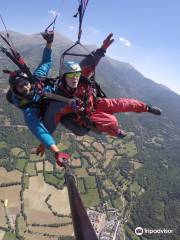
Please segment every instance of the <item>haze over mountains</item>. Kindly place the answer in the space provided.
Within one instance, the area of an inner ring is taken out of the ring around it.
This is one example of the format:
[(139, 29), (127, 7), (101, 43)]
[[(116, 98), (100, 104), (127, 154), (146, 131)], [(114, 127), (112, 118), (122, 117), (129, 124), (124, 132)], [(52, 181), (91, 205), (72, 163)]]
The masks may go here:
[[(118, 117), (124, 129), (135, 134), (133, 138), (136, 144), (138, 151), (134, 158), (144, 165), (134, 173), (134, 178), (136, 181), (146, 191), (141, 195), (133, 198), (133, 204), (131, 216), (129, 224), (132, 228), (136, 226), (156, 228), (157, 226), (163, 228), (175, 229), (177, 233), (171, 239), (178, 239), (178, 235), (180, 223), (180, 163), (179, 159), (180, 153), (180, 96), (161, 84), (158, 84), (145, 77), (129, 64), (106, 57), (101, 60), (97, 68), (96, 78), (100, 83), (102, 88), (106, 93), (108, 97), (118, 97), (135, 98), (143, 101), (151, 105), (155, 105), (161, 108), (163, 112), (162, 116), (154, 116), (148, 113), (138, 114), (133, 113), (123, 114), (119, 114)], [(44, 42), (40, 34), (27, 35), (11, 32), (11, 37), (16, 47), (25, 59), (33, 71), (41, 59)], [(52, 76), (57, 76), (59, 71), (59, 61), (61, 53), (73, 43), (67, 38), (58, 33), (56, 33), (53, 45), (53, 61)], [(131, 169), (127, 162), (132, 159), (127, 156), (118, 165), (114, 166), (113, 164), (109, 166), (108, 171), (112, 173), (116, 170), (122, 171)], [(15, 69), (7, 58), (1, 54), (0, 65), (0, 69)], [(0, 72), (1, 85), (6, 86), (7, 77)], [(82, 48), (78, 47), (76, 52), (85, 52)], [(97, 48), (96, 46), (88, 46), (90, 51)]]

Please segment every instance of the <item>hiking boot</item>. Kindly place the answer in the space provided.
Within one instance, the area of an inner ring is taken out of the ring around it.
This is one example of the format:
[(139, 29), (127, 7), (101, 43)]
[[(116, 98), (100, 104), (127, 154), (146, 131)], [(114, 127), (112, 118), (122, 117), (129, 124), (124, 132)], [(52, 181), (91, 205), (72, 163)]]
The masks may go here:
[(151, 106), (147, 105), (148, 111), (147, 112), (157, 115), (161, 115), (162, 112), (161, 109), (155, 106)]
[(127, 133), (125, 131), (121, 130), (120, 130), (117, 136), (117, 137), (121, 139), (127, 136)]

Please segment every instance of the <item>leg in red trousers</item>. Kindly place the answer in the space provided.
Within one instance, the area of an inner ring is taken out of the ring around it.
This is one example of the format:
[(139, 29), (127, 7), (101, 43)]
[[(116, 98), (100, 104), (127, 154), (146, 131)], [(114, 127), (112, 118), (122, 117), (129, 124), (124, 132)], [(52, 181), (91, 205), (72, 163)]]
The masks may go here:
[(101, 98), (97, 100), (95, 104), (95, 110), (112, 114), (114, 113), (123, 112), (138, 112), (136, 113), (147, 112), (148, 110), (147, 105), (143, 102), (139, 101), (135, 99), (129, 99), (123, 98), (115, 99)]
[(96, 111), (92, 113), (90, 117), (90, 121), (94, 123), (96, 127), (100, 132), (104, 132), (107, 133), (112, 136), (117, 136), (120, 130), (119, 127), (118, 121), (116, 117), (114, 115), (103, 112)]
[(113, 115), (112, 116), (113, 113), (124, 112), (136, 112), (138, 113), (143, 112), (147, 112), (148, 109), (146, 104), (137, 100), (133, 99), (127, 99), (123, 98), (117, 99), (113, 99), (101, 98), (103, 99), (98, 99), (98, 100), (95, 104), (95, 111), (91, 113), (90, 119), (96, 126), (99, 131), (108, 133), (109, 135), (114, 136), (122, 136), (122, 134), (120, 134), (124, 131), (119, 126), (117, 118)]

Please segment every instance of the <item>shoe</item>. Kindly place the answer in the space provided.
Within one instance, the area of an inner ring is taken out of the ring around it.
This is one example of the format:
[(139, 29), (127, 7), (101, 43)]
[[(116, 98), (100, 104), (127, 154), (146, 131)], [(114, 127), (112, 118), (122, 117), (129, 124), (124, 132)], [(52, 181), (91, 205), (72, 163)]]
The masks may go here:
[(117, 137), (121, 139), (127, 136), (127, 133), (122, 130), (120, 130), (117, 136)]
[(161, 115), (162, 113), (161, 109), (155, 106), (151, 106), (147, 105), (148, 111), (147, 112), (157, 115)]

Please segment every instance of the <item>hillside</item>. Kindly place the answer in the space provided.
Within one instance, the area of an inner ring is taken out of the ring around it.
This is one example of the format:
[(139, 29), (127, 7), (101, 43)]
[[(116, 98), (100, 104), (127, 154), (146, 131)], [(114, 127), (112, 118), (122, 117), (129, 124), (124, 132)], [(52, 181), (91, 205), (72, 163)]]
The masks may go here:
[[(118, 114), (118, 117), (123, 127), (128, 133), (128, 137), (122, 141), (104, 136), (101, 138), (87, 137), (80, 139), (67, 135), (64, 140), (68, 146), (68, 151), (73, 153), (75, 158), (80, 158), (81, 164), (76, 168), (83, 200), (88, 207), (99, 206), (106, 202), (112, 207), (119, 208), (121, 223), (125, 228), (128, 239), (140, 239), (132, 233), (137, 226), (155, 229), (159, 228), (174, 229), (173, 235), (166, 236), (166, 239), (170, 239), (178, 240), (180, 233), (180, 164), (179, 160), (180, 152), (180, 107), (180, 96), (163, 86), (145, 77), (130, 65), (107, 57), (105, 57), (97, 67), (96, 77), (109, 97), (123, 97), (136, 98), (144, 101), (149, 104), (156, 105), (163, 109), (163, 113), (161, 117), (157, 117), (147, 113), (141, 114), (127, 113)], [(0, 73), (0, 85), (1, 89), (0, 114), (0, 131), (0, 164), (10, 170), (16, 169), (20, 161), (18, 156), (14, 156), (9, 150), (9, 148), (21, 148), (25, 153), (25, 160), (30, 158), (31, 149), (38, 144), (26, 129), (16, 129), (11, 126), (24, 125), (21, 113), (7, 103), (2, 89), (7, 87), (7, 77)], [(37, 66), (41, 58), (44, 43), (39, 34), (27, 35), (12, 32), (11, 35), (17, 48), (26, 59), (32, 70)], [(60, 34), (56, 34), (55, 41), (53, 47), (53, 58), (54, 66), (52, 70), (52, 76), (58, 76), (59, 58), (64, 49), (71, 45), (71, 41)], [(8, 68), (12, 66), (6, 58), (1, 54), (0, 57), (1, 69)], [(149, 239), (158, 240), (165, 238), (161, 235), (146, 235), (143, 239)], [(28, 169), (32, 167), (37, 175), (38, 171), (36, 166), (28, 166)], [(46, 174), (45, 178), (48, 183), (51, 181)], [(94, 200), (90, 200), (90, 194), (94, 194)], [(52, 159), (47, 153), (46, 159)], [(60, 129), (57, 133), (57, 138), (60, 138), (59, 133)], [(20, 141), (16, 142), (17, 136)], [(82, 51), (82, 49), (77, 49), (77, 51)], [(94, 49), (91, 45), (90, 50)], [(7, 125), (6, 129), (3, 125)]]

